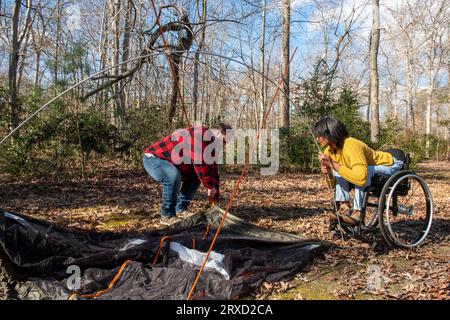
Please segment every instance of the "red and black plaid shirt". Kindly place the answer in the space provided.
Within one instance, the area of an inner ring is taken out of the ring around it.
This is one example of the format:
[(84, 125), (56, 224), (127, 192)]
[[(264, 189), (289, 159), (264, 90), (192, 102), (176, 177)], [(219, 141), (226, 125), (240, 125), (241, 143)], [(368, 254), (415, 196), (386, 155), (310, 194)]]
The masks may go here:
[[(167, 161), (171, 163), (179, 169), (183, 180), (193, 173), (193, 169), (203, 185), (208, 189), (215, 188), (219, 192), (219, 179), (217, 163), (207, 164), (203, 158), (203, 153), (205, 149), (213, 141), (203, 141), (204, 134), (209, 129), (201, 126), (197, 126), (189, 129), (180, 129), (147, 147), (144, 153), (150, 153), (159, 158)], [(188, 155), (183, 155), (183, 147), (186, 147), (189, 142), (190, 154)], [(180, 143), (184, 142), (185, 138), (189, 138), (190, 142), (186, 141), (182, 146)], [(216, 198), (220, 195), (218, 192)], [(212, 155), (215, 156), (213, 151)]]

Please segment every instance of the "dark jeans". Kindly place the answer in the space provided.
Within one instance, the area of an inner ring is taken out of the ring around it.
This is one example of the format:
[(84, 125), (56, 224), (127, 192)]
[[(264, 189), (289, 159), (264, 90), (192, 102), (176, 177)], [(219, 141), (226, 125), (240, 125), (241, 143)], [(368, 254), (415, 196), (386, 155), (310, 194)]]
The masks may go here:
[(161, 216), (166, 217), (175, 216), (176, 212), (185, 211), (193, 198), (200, 184), (198, 177), (194, 171), (182, 183), (181, 173), (174, 165), (167, 161), (154, 157), (150, 157), (144, 156), (143, 162), (145, 170), (153, 179), (161, 184), (163, 188), (162, 193), (162, 197)]

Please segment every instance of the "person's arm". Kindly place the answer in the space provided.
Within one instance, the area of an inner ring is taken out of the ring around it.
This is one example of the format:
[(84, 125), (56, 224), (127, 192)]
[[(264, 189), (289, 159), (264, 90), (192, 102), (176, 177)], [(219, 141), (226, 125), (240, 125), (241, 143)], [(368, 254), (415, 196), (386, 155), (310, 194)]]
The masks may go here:
[(368, 166), (363, 163), (357, 163), (350, 168), (343, 166), (342, 165), (339, 171), (338, 170), (339, 175), (349, 182), (361, 187), (364, 186), (367, 180), (368, 174)]
[(343, 165), (340, 166), (338, 171), (339, 175), (349, 182), (354, 184), (358, 186), (364, 186), (367, 180), (368, 174), (368, 163), (364, 151), (364, 146), (360, 144), (353, 143), (346, 145), (345, 151), (345, 155), (350, 161), (350, 168)]
[[(195, 170), (201, 182), (208, 190), (208, 195), (210, 202), (217, 202), (219, 197), (219, 179), (218, 168), (216, 162), (209, 164), (205, 163), (205, 159), (203, 158), (205, 149), (210, 142), (196, 139), (196, 138), (200, 138), (194, 134), (194, 139), (192, 140), (191, 157), (193, 161)], [(201, 126), (201, 130), (202, 138), (208, 129)], [(195, 164), (194, 158), (202, 159), (202, 164)], [(197, 132), (198, 135), (200, 132)]]
[(319, 157), (323, 166), (325, 166), (330, 170), (334, 170), (339, 173), (340, 176), (349, 182), (359, 186), (365, 185), (367, 179), (368, 173), (368, 166), (363, 149), (360, 145), (352, 144), (347, 146), (345, 151), (350, 160), (350, 167), (346, 167), (331, 159), (331, 157), (327, 154), (320, 154)]
[(332, 170), (338, 172), (341, 166), (338, 162), (334, 161), (329, 155), (324, 153), (320, 153), (319, 156), (319, 158), (321, 162), (321, 169), (323, 173), (327, 173), (327, 171)]
[(319, 159), (321, 162), (321, 171), (325, 176), (325, 182), (326, 186), (332, 189), (334, 188), (335, 184), (335, 178), (333, 174), (333, 169), (331, 165), (331, 161), (332, 161), (329, 155), (325, 149), (324, 153), (319, 153)]
[(214, 163), (209, 165), (205, 164), (194, 165), (194, 168), (198, 175), (202, 183), (208, 190), (208, 195), (213, 202), (217, 202), (219, 198), (219, 176), (218, 171), (217, 164)]

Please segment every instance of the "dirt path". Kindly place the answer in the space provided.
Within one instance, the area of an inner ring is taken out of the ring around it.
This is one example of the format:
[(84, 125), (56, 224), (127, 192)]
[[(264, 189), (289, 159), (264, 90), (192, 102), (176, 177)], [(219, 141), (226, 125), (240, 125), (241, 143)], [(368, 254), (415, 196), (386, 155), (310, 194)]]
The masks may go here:
[[(332, 237), (328, 230), (328, 215), (331, 211), (331, 194), (324, 188), (320, 175), (299, 173), (281, 173), (275, 176), (262, 177), (257, 174), (250, 174), (243, 184), (237, 200), (231, 209), (232, 213), (261, 226), (297, 233), (335, 242), (341, 249), (331, 251), (318, 261), (310, 271), (302, 274), (289, 283), (265, 284), (257, 295), (247, 298), (268, 299), (448, 299), (450, 244), (450, 162), (423, 163), (418, 171), (427, 181), (433, 194), (435, 207), (434, 222), (431, 233), (422, 247), (411, 251), (391, 250), (388, 254), (376, 255), (367, 244), (356, 240), (343, 241)], [(0, 176), (0, 207), (6, 210), (13, 211), (52, 221), (62, 226), (86, 230), (138, 231), (159, 228), (159, 211), (160, 189), (143, 171), (106, 170), (83, 182), (75, 181), (49, 181), (45, 180), (21, 181), (8, 176)], [(221, 207), (225, 206), (238, 174), (224, 174), (223, 180)], [(201, 190), (193, 204), (193, 211), (203, 211), (207, 203), (204, 190)]]

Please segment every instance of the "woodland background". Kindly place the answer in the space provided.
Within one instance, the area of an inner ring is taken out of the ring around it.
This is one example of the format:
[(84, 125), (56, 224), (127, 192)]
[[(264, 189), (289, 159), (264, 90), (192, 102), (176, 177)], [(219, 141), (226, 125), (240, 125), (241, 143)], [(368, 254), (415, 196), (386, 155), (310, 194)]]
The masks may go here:
[[(261, 226), (331, 241), (340, 246), (316, 261), (312, 269), (289, 282), (264, 284), (251, 299), (448, 299), (448, 263), (450, 255), (449, 118), (449, 32), (449, 0), (247, 0), (225, 1), (211, 0), (155, 1), (156, 15), (150, 0), (0, 0), (0, 135), (2, 139), (41, 106), (80, 81), (105, 68), (109, 69), (76, 87), (52, 103), (0, 145), (0, 207), (69, 228), (88, 231), (138, 232), (159, 228), (160, 187), (144, 171), (141, 163), (144, 147), (178, 127), (187, 126), (184, 108), (191, 123), (199, 121), (207, 125), (219, 120), (241, 129), (260, 127), (264, 112), (268, 112), (278, 83), (282, 89), (268, 114), (266, 127), (281, 129), (280, 174), (266, 177), (260, 175), (256, 165), (250, 169), (229, 212)], [(335, 115), (347, 125), (351, 134), (375, 148), (401, 147), (413, 156), (413, 167), (428, 183), (433, 194), (435, 210), (431, 232), (422, 246), (412, 251), (394, 250), (381, 255), (373, 252), (368, 244), (355, 240), (334, 239), (328, 230), (328, 215), (332, 210), (332, 193), (325, 188), (318, 169), (317, 154), (308, 126), (324, 115)], [(226, 206), (239, 175), (240, 166), (221, 166), (221, 207)], [(382, 286), (374, 291), (367, 286), (368, 272), (373, 265), (381, 271)], [(192, 205), (192, 211), (203, 212), (207, 206), (206, 193), (201, 189)], [(156, 18), (158, 14), (174, 65), (171, 71)], [(4, 298), (7, 290), (0, 270), (0, 298)], [(295, 48), (296, 54), (284, 75)]]
[[(280, 128), (282, 137), (281, 164), (308, 171), (316, 169), (315, 155), (317, 150), (306, 127), (324, 115), (335, 115), (349, 127), (351, 134), (377, 148), (400, 147), (410, 152), (416, 164), (424, 159), (448, 160), (449, 107), (449, 0), (397, 0), (393, 1), (341, 0), (249, 1), (186, 0), (154, 2), (160, 21), (158, 26), (152, 1), (127, 0), (83, 1), (49, 0), (1, 0), (0, 7), (0, 136), (4, 137), (46, 102), (78, 82), (105, 68), (110, 69), (76, 87), (51, 104), (0, 146), (0, 162), (7, 172), (42, 176), (55, 175), (83, 176), (95, 169), (94, 163), (100, 159), (123, 159), (126, 164), (140, 164), (143, 149), (149, 144), (177, 127), (198, 121), (207, 125), (219, 120), (230, 123), (234, 128), (259, 128), (265, 111), (269, 110), (279, 79), (282, 91), (274, 101), (265, 124), (267, 128)], [(171, 52), (175, 69), (173, 73), (166, 57), (160, 27)], [(290, 66), (288, 62), (296, 47), (296, 53)]]

